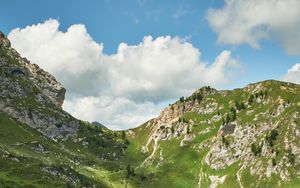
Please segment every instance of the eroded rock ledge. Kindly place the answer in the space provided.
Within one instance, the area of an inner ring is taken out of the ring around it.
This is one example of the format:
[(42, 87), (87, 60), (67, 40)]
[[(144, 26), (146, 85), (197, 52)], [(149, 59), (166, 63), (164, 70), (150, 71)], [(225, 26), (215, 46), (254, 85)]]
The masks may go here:
[(69, 114), (62, 110), (61, 106), (64, 100), (66, 90), (51, 74), (45, 71), (35, 64), (31, 64), (26, 58), (20, 56), (18, 52), (12, 48), (9, 41), (1, 31), (0, 34), (0, 83), (1, 81), (0, 90), (0, 111), (4, 112), (22, 123), (24, 123), (36, 129), (48, 137), (55, 139), (66, 139), (75, 136), (80, 122), (74, 118)]

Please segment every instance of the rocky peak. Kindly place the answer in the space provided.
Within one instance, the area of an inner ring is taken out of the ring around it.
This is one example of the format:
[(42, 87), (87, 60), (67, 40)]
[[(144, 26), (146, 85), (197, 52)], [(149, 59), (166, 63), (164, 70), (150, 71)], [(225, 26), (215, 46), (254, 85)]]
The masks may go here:
[[(56, 80), (51, 74), (45, 71), (35, 64), (30, 64), (29, 62), (25, 64), (28, 69), (29, 70), (31, 75), (30, 74), (31, 79), (37, 87), (38, 86), (42, 90), (44, 94), (48, 96), (56, 106), (61, 107), (61, 106), (63, 103), (65, 97), (66, 89), (58, 82)], [(27, 61), (26, 58), (25, 61)]]
[(76, 133), (80, 122), (61, 109), (64, 99), (66, 90), (62, 86), (51, 74), (45, 71), (35, 64), (31, 64), (27, 59), (20, 56), (20, 55), (15, 49), (11, 48), (9, 41), (1, 31), (0, 34), (0, 83), (1, 81), (0, 90), (0, 111), (4, 112), (15, 118), (19, 121), (37, 129), (45, 135), (52, 138), (63, 138), (73, 137)]
[(215, 89), (209, 86), (205, 86), (195, 91), (191, 96), (187, 97), (186, 98), (182, 97), (176, 102), (163, 110), (160, 114), (156, 119), (157, 122), (165, 122), (172, 123), (177, 122), (182, 115), (186, 112), (191, 111), (205, 111), (205, 109), (200, 107), (200, 104), (203, 99), (207, 96), (212, 95), (219, 92)]
[(204, 96), (210, 95), (218, 92), (218, 90), (209, 86), (205, 86), (195, 91), (192, 95), (192, 96), (198, 94), (200, 94)]
[(32, 81), (35, 86), (39, 88), (39, 90), (49, 97), (49, 98), (57, 107), (61, 107), (63, 103), (65, 96), (66, 91), (60, 83), (56, 81), (56, 79), (49, 73), (45, 71), (35, 64), (31, 64), (26, 58), (21, 57), (19, 53), (10, 46), (10, 42), (6, 36), (0, 31), (0, 46), (2, 51), (5, 52), (6, 60), (11, 60), (8, 62), (3, 59), (0, 63), (7, 67), (6, 72), (8, 74), (13, 74), (18, 72), (24, 75), (28, 79)]

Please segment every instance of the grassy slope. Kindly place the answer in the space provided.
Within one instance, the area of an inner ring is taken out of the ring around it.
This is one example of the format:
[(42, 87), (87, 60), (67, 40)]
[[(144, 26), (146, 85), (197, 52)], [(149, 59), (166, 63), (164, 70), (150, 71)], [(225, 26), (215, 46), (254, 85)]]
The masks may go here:
[[(179, 147), (179, 143), (182, 138), (163, 141), (159, 142), (160, 147), (163, 151), (163, 161), (159, 161), (158, 153), (152, 166), (138, 168), (137, 171), (141, 173), (146, 177), (142, 181), (140, 177), (131, 179), (137, 185), (144, 187), (195, 187), (198, 183), (200, 170), (207, 175), (227, 176), (225, 182), (219, 187), (239, 187), (237, 181), (236, 174), (240, 167), (238, 162), (222, 170), (214, 170), (204, 163), (204, 157), (208, 151), (207, 149), (199, 150), (196, 147), (201, 143), (203, 143), (216, 135), (222, 122), (221, 120), (210, 125), (202, 123), (219, 113), (216, 111), (208, 115), (199, 115), (193, 112), (186, 112), (183, 116), (187, 121), (191, 122), (192, 130), (197, 136), (186, 147)], [(300, 86), (274, 81), (267, 81), (262, 84), (269, 92), (267, 96), (275, 100), (280, 96), (283, 100), (297, 104), (300, 100)], [(228, 112), (235, 102), (248, 101), (250, 94), (241, 89), (237, 89), (229, 93), (225, 98), (218, 93), (207, 97), (214, 98), (220, 106), (225, 107), (218, 112), (223, 115)], [(252, 115), (246, 115), (246, 111), (240, 111), (237, 116), (239, 124), (245, 125), (253, 123), (254, 115), (267, 110), (271, 113), (275, 108), (274, 104), (263, 105), (255, 103), (246, 110), (256, 110)], [(146, 141), (151, 130), (144, 125), (133, 130), (137, 136), (131, 138), (131, 143), (139, 143), (135, 150), (131, 150), (128, 154), (132, 156), (138, 156), (140, 153), (141, 145), (145, 144), (145, 139)], [(277, 187), (279, 181), (283, 187), (297, 187), (300, 183), (299, 178), (292, 176), (290, 181), (283, 184), (278, 176), (271, 176), (273, 177), (262, 180), (255, 186), (262, 187)], [(284, 152), (283, 145), (284, 134), (287, 130), (288, 124), (278, 127), (279, 135), (275, 143), (275, 147)], [(248, 168), (242, 175), (242, 184), (246, 187), (254, 186), (253, 182), (257, 182), (257, 177), (250, 176)], [(300, 112), (300, 105), (293, 105), (277, 118), (279, 120), (284, 119), (289, 120), (292, 112)], [(206, 176), (200, 187), (209, 187), (211, 182), (207, 176)], [(203, 134), (197, 134), (204, 130), (209, 127), (211, 132)], [(136, 158), (135, 163), (141, 163), (145, 158)], [(261, 118), (256, 121), (268, 121), (270, 120)], [(300, 126), (299, 121), (296, 126)]]
[[(90, 141), (87, 147), (82, 146), (82, 144), (77, 144), (71, 141), (63, 142), (55, 142), (43, 136), (39, 133), (26, 125), (21, 124), (1, 113), (0, 114), (0, 187), (7, 186), (15, 186), (19, 185), (33, 187), (44, 187), (48, 185), (50, 187), (63, 187), (72, 186), (72, 182), (68, 182), (56, 175), (50, 174), (40, 169), (45, 168), (49, 168), (53, 170), (58, 171), (67, 176), (73, 177), (80, 180), (79, 185), (83, 186), (94, 185), (98, 187), (125, 187), (121, 180), (125, 179), (125, 175), (121, 161), (112, 161), (110, 156), (105, 156), (109, 153), (116, 152), (118, 156), (123, 146), (123, 141), (119, 139), (117, 135), (108, 130), (100, 131), (104, 136), (100, 137), (97, 133), (98, 130), (92, 127), (82, 127), (78, 137), (97, 137), (97, 139)], [(35, 147), (39, 144), (43, 146), (45, 153), (35, 151)]]
[[(147, 157), (152, 150), (145, 154), (140, 152), (151, 132), (151, 126), (144, 125), (132, 130), (137, 136), (126, 135), (130, 142), (128, 146), (124, 145), (124, 140), (120, 138), (121, 132), (113, 132), (106, 129), (99, 129), (92, 125), (83, 122), (77, 137), (89, 142), (85, 147), (83, 141), (76, 143), (70, 140), (65, 142), (55, 142), (46, 138), (36, 131), (25, 125), (19, 123), (0, 112), (0, 186), (23, 185), (41, 187), (49, 186), (64, 187), (72, 185), (59, 177), (41, 170), (46, 167), (57, 170), (64, 174), (71, 174), (70, 177), (80, 178), (80, 185), (97, 185), (101, 187), (171, 187), (194, 187), (198, 184), (199, 174), (203, 173), (210, 175), (227, 176), (225, 183), (219, 187), (238, 187), (236, 179), (236, 173), (240, 166), (236, 163), (222, 170), (215, 171), (203, 162), (208, 149), (197, 150), (198, 145), (207, 141), (216, 135), (222, 122), (221, 120), (211, 124), (204, 123), (218, 113), (217, 111), (207, 115), (199, 115), (193, 112), (188, 112), (183, 115), (184, 119), (190, 122), (192, 132), (197, 136), (185, 147), (178, 147), (182, 138), (162, 141), (159, 144), (163, 154), (163, 161), (159, 160), (159, 151), (156, 155), (153, 165), (146, 167), (139, 166)], [(239, 88), (223, 98), (219, 93), (208, 96), (215, 99), (220, 106), (225, 106), (219, 112), (222, 116), (229, 111), (232, 101), (246, 101), (250, 95)], [(300, 93), (299, 86), (292, 92), (283, 92), (279, 87), (284, 83), (272, 82), (266, 82), (266, 87), (272, 88), (272, 92), (268, 92), (268, 96), (277, 99), (279, 92), (284, 100), (296, 103), (300, 100), (299, 96), (292, 93)], [(239, 122), (244, 125), (253, 123), (254, 115), (267, 110), (272, 111), (275, 106), (269, 105), (254, 104), (246, 110), (256, 110), (255, 114), (247, 116), (245, 111), (239, 112), (237, 117)], [(284, 153), (283, 144), (284, 135), (287, 131), (288, 125), (279, 127), (280, 134), (273, 145)], [(244, 186), (251, 187), (257, 178), (250, 175), (248, 168), (242, 174), (242, 182)], [(259, 182), (258, 187), (273, 187), (278, 185), (279, 177), (274, 176)], [(279, 118), (288, 120), (290, 112), (300, 111), (299, 106), (295, 105), (288, 108)], [(135, 168), (135, 175), (126, 179), (125, 167), (129, 164)], [(296, 187), (300, 184), (298, 177), (292, 177), (292, 181), (286, 183), (282, 187)], [(39, 153), (34, 150), (37, 144), (41, 144), (48, 153)], [(202, 182), (201, 187), (208, 187), (211, 183), (207, 175)], [(112, 153), (118, 156), (126, 155), (118, 160), (113, 160)], [(207, 128), (211, 129), (208, 133), (198, 134)], [(299, 126), (300, 119), (296, 125)]]

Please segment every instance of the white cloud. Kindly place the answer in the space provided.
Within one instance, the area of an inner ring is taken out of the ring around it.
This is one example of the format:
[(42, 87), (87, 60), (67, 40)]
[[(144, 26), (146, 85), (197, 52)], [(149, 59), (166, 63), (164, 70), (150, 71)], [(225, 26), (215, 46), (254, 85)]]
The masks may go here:
[(18, 28), (11, 31), (8, 36), (11, 42), (13, 47), (17, 49), (21, 54), (51, 73), (68, 88), (69, 92), (80, 94), (98, 94), (97, 86), (105, 84), (107, 82), (104, 70), (101, 66), (105, 66), (102, 62), (104, 57), (102, 51), (103, 47), (102, 44), (98, 44), (91, 39), (83, 25), (71, 25), (65, 33), (58, 30), (59, 24), (57, 20), (50, 19), (44, 23), (28, 26), (22, 30)]
[(289, 54), (293, 54), (300, 55), (300, 45), (299, 47), (300, 39), (300, 0), (229, 0), (225, 0), (225, 5), (221, 8), (208, 10), (207, 18), (211, 26), (218, 36), (218, 42), (226, 44), (239, 45), (244, 43), (256, 48), (260, 48), (260, 41), (266, 39), (274, 39), (281, 43), (281, 44)]
[(167, 101), (176, 99), (180, 96), (188, 95), (198, 88), (204, 85), (220, 86), (229, 83), (236, 70), (240, 69), (237, 61), (232, 59), (229, 51), (222, 51), (214, 62), (210, 64), (200, 61), (200, 51), (191, 44), (177, 37), (163, 36), (154, 39), (150, 36), (144, 37), (143, 41), (136, 45), (129, 45), (125, 43), (121, 43), (116, 54), (108, 55), (103, 52), (103, 45), (95, 42), (87, 32), (84, 25), (78, 24), (70, 26), (66, 32), (59, 31), (59, 21), (51, 19), (39, 24), (30, 26), (23, 29), (18, 28), (11, 31), (8, 37), (11, 41), (13, 47), (17, 49), (21, 54), (51, 73), (67, 88), (66, 100), (63, 107), (76, 117), (91, 121), (98, 120), (113, 128), (126, 128), (136, 126), (157, 115)]
[(300, 64), (295, 64), (292, 68), (291, 67), (283, 78), (284, 81), (286, 81), (300, 84)]
[(97, 120), (105, 125), (109, 125), (110, 128), (113, 129), (127, 128), (127, 126), (131, 127), (139, 125), (144, 122), (156, 116), (162, 110), (163, 106), (161, 105), (155, 105), (153, 102), (137, 103), (126, 98), (120, 97), (114, 98), (116, 97), (103, 96), (93, 97), (89, 96), (87, 97), (77, 98), (65, 101), (64, 105), (64, 109), (71, 112), (75, 116), (84, 119), (93, 121), (97, 116)]

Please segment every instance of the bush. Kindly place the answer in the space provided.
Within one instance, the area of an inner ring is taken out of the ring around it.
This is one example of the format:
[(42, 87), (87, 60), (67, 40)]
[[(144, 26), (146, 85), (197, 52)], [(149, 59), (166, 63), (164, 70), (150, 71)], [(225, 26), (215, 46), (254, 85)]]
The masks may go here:
[(125, 138), (124, 141), (125, 146), (126, 145), (129, 145), (130, 144), (129, 140)]
[(171, 129), (172, 134), (174, 134), (175, 130), (174, 131), (174, 126), (172, 126)]
[(254, 95), (251, 94), (248, 99), (248, 104), (251, 105), (254, 101)]
[(186, 131), (187, 134), (190, 134), (190, 128), (188, 124)]
[(128, 164), (126, 168), (126, 178), (130, 178), (131, 174), (131, 166)]
[(240, 103), (236, 102), (235, 107), (236, 105), (236, 109), (240, 111), (245, 109), (246, 108), (244, 103), (242, 102)]
[(143, 171), (140, 175), (140, 177), (141, 181), (145, 181), (147, 177), (143, 174), (145, 173)]
[(185, 100), (183, 96), (182, 97), (181, 96), (179, 100), (182, 104)]
[(256, 156), (260, 155), (262, 151), (262, 147), (258, 145), (257, 145), (254, 143), (252, 143), (251, 146), (251, 150), (254, 154)]
[(202, 93), (196, 93), (192, 95), (192, 100), (195, 101), (197, 100), (198, 102), (202, 101), (203, 97), (201, 94)]
[(231, 121), (235, 121), (236, 119), (236, 109), (232, 107), (231, 110)]
[(125, 131), (122, 131), (121, 134), (121, 139), (125, 139), (126, 138), (126, 134)]
[(273, 140), (275, 140), (278, 135), (279, 135), (277, 130), (272, 130), (270, 134), (270, 138)]
[(135, 176), (136, 175), (135, 172), (134, 167), (132, 167), (128, 164), (126, 168), (126, 178), (130, 178), (131, 176)]
[(225, 144), (226, 147), (230, 146), (229, 145), (229, 141), (224, 137), (226, 136), (222, 135), (222, 143)]
[(276, 166), (276, 161), (273, 157), (272, 160), (272, 166)]
[(273, 145), (273, 141), (275, 141), (278, 135), (279, 135), (277, 130), (273, 130), (268, 134), (266, 136), (266, 140), (268, 144), (272, 147), (273, 147), (274, 143)]
[(180, 122), (184, 123), (188, 123), (188, 119), (187, 121), (184, 117), (180, 117), (179, 120), (179, 124)]
[(224, 120), (224, 124), (228, 124), (231, 120), (230, 116), (231, 115), (227, 114)]
[(295, 160), (295, 154), (293, 154), (290, 148), (287, 152), (287, 157), (290, 163), (293, 164), (294, 164)]

